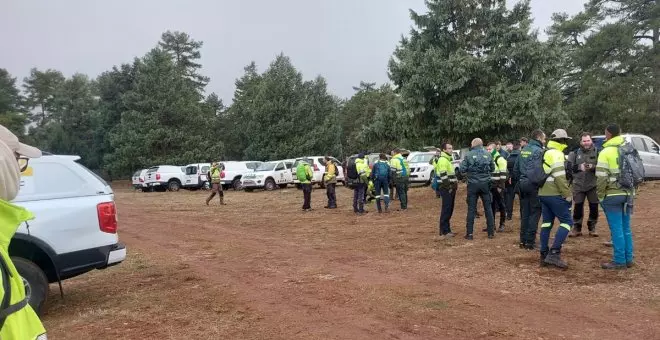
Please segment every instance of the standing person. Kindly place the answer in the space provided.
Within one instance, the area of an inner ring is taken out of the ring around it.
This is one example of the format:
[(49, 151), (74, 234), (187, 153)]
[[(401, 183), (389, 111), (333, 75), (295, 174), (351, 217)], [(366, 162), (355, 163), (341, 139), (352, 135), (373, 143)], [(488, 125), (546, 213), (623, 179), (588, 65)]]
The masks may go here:
[(34, 219), (34, 214), (24, 208), (10, 203), (17, 195), (20, 189), (21, 173), (27, 169), (29, 158), (36, 158), (41, 157), (41, 151), (33, 147), (20, 143), (17, 136), (0, 124), (0, 215), (2, 219), (2, 226), (0, 233), (3, 240), (0, 244), (0, 276), (2, 283), (0, 287), (0, 299), (4, 316), (0, 325), (0, 339), (46, 339), (46, 332), (39, 318), (28, 302), (23, 281), (8, 252), (10, 242), (19, 226), (29, 220)]
[[(547, 179), (539, 191), (539, 197), (542, 207), (542, 221), (540, 236), (540, 253), (541, 265), (551, 265), (561, 268), (568, 268), (567, 263), (561, 259), (561, 249), (563, 244), (571, 229), (573, 222), (570, 210), (571, 208), (572, 194), (566, 177), (565, 166), (565, 156), (563, 151), (567, 148), (567, 140), (571, 140), (564, 129), (558, 129), (553, 132), (547, 145), (547, 150), (543, 157), (543, 169), (547, 175)], [(553, 222), (556, 217), (559, 221), (559, 228), (555, 234), (554, 241), (551, 248), (548, 248), (549, 240)]]
[(371, 176), (374, 183), (377, 209), (380, 214), (382, 212), (381, 197), (384, 201), (385, 207), (385, 213), (389, 212), (389, 205), (390, 201), (389, 190), (389, 186), (391, 173), (391, 169), (385, 154), (381, 153), (379, 156), (379, 160), (373, 165)]
[(515, 163), (520, 155), (520, 145), (518, 141), (513, 141), (513, 148), (507, 160), (507, 169), (510, 175), (510, 177), (506, 183), (505, 190), (506, 217), (507, 220), (512, 220), (514, 200), (517, 191), (516, 187), (517, 185), (518, 179), (513, 176)]
[[(628, 153), (635, 155), (634, 157), (639, 157), (633, 147), (627, 143), (620, 135), (619, 125), (613, 124), (607, 127), (605, 131), (606, 141), (603, 145), (603, 149), (598, 156), (596, 175), (597, 179), (597, 191), (610, 229), (613, 252), (613, 261), (601, 264), (602, 268), (607, 270), (628, 268), (634, 266), (633, 239), (630, 223), (634, 201), (634, 187), (630, 188), (620, 180), (621, 176), (621, 158)], [(637, 164), (641, 165), (640, 159)]]
[(452, 159), (453, 146), (448, 143), (443, 143), (441, 146), (441, 152), (439, 157), (435, 164), (435, 173), (439, 181), (438, 186), (438, 190), (442, 199), (442, 203), (439, 224), (439, 229), (440, 235), (446, 239), (453, 238), (456, 234), (451, 231), (450, 221), (453, 214), (457, 187), (458, 182), (452, 162), (453, 158)]
[(312, 210), (311, 205), (311, 194), (312, 190), (311, 181), (313, 177), (313, 172), (311, 168), (309, 159), (302, 159), (298, 164), (296, 168), (296, 174), (297, 178), (300, 183), (303, 193), (304, 200), (302, 208), (303, 211), (307, 212)]
[[(442, 152), (440, 149), (436, 149), (435, 152), (434, 156), (432, 158), (429, 162), (433, 169), (433, 178), (430, 179), (432, 182), (435, 181), (437, 182), (440, 177), (439, 173), (437, 172), (439, 171), (438, 166), (438, 161), (440, 160)], [(436, 185), (435, 190), (436, 198), (441, 198), (440, 187), (440, 185)]]
[(221, 180), (222, 166), (219, 166), (217, 162), (213, 162), (212, 165), (207, 174), (207, 178), (211, 181), (211, 191), (210, 195), (206, 198), (206, 205), (208, 206), (210, 202), (217, 194), (219, 197), (220, 205), (226, 205), (224, 201), (224, 195), (222, 187)]
[(491, 175), (495, 169), (492, 157), (483, 147), (483, 142), (480, 138), (476, 138), (471, 142), (472, 147), (463, 160), (460, 166), (460, 172), (467, 176), (467, 199), (468, 207), (465, 239), (469, 240), (473, 240), (473, 230), (476, 211), (477, 199), (480, 197), (483, 203), (484, 211), (487, 221), (487, 230), (489, 239), (494, 238), (494, 218), (491, 203), (490, 187)]
[(495, 143), (489, 143), (487, 150), (491, 155), (493, 157), (495, 169), (491, 175), (492, 185), (491, 183), (492, 206), (493, 214), (499, 212), (500, 216), (498, 232), (504, 232), (505, 228), (506, 208), (504, 198), (504, 190), (507, 180), (509, 179), (507, 165), (507, 161), (500, 154), (496, 148)]
[(502, 145), (500, 141), (497, 141), (495, 142), (496, 146), (495, 150), (497, 150), (500, 155), (506, 160), (508, 158), (509, 154)]
[(358, 180), (354, 187), (354, 192), (353, 205), (354, 213), (361, 215), (365, 214), (364, 206), (365, 202), (365, 196), (368, 184), (369, 174), (369, 168), (364, 159), (364, 155), (360, 153), (355, 160), (355, 164), (358, 175)]
[(408, 163), (402, 155), (401, 150), (397, 148), (392, 151), (393, 156), (390, 162), (391, 167), (395, 170), (395, 174), (394, 179), (396, 187), (397, 193), (401, 206), (401, 210), (406, 210), (407, 208), (408, 199), (407, 195), (408, 191), (409, 174), (410, 170)]
[[(514, 166), (514, 172), (513, 177), (518, 180), (518, 187), (520, 198), (521, 228), (520, 229), (520, 248), (531, 250), (535, 250), (536, 235), (541, 214), (541, 204), (538, 195), (539, 187), (532, 185), (527, 185), (528, 180), (525, 171), (528, 162), (533, 155), (541, 159), (542, 157), (546, 135), (542, 130), (534, 130), (531, 135), (532, 140), (523, 148)], [(527, 143), (524, 136), (521, 140), (521, 144)]]
[[(507, 142), (505, 149), (509, 154), (510, 155), (513, 150), (513, 142)], [(507, 158), (508, 160), (508, 157)]]
[(524, 137), (521, 137), (519, 142), (520, 144), (520, 146), (521, 150), (529, 144), (529, 142), (528, 138)]
[(587, 225), (590, 236), (597, 237), (596, 226), (598, 219), (598, 206), (599, 202), (597, 193), (596, 182), (596, 167), (598, 159), (598, 153), (592, 142), (591, 134), (585, 131), (581, 136), (580, 146), (577, 150), (570, 153), (567, 159), (567, 171), (572, 179), (572, 187), (574, 207), (573, 212), (573, 228), (569, 237), (577, 237), (582, 236), (582, 225), (584, 213), (584, 204), (586, 198), (589, 202), (589, 215)]
[(327, 154), (325, 160), (326, 172), (323, 179), (325, 183), (327, 196), (328, 200), (328, 204), (323, 208), (330, 209), (337, 209), (336, 193), (337, 173), (338, 169), (337, 166), (331, 159)]

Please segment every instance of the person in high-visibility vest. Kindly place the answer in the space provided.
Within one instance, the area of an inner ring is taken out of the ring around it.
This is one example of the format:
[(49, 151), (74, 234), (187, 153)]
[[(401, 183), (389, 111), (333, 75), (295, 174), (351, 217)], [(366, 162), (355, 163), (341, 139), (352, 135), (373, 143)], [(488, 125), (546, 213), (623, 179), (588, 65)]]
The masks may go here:
[(210, 201), (217, 195), (219, 195), (220, 205), (226, 205), (224, 201), (224, 194), (222, 188), (221, 180), (222, 166), (215, 162), (213, 162), (211, 168), (207, 174), (207, 178), (210, 182), (212, 186), (211, 189), (211, 193), (206, 200), (206, 205), (209, 205)]
[(16, 269), (8, 253), (9, 244), (19, 225), (24, 222), (35, 218), (32, 213), (23, 208), (9, 203), (17, 196), (20, 186), (20, 174), (27, 169), (29, 158), (37, 158), (41, 156), (41, 151), (33, 147), (20, 143), (16, 135), (0, 124), (0, 227), (0, 282), (0, 339), (16, 339), (43, 340), (47, 339), (46, 332), (39, 318), (27, 301), (23, 280)]
[(406, 159), (402, 155), (401, 150), (397, 148), (392, 151), (393, 156), (390, 161), (390, 165), (393, 170), (394, 168), (394, 180), (396, 187), (397, 193), (401, 206), (401, 210), (406, 210), (408, 203), (407, 197), (409, 181), (410, 168)]

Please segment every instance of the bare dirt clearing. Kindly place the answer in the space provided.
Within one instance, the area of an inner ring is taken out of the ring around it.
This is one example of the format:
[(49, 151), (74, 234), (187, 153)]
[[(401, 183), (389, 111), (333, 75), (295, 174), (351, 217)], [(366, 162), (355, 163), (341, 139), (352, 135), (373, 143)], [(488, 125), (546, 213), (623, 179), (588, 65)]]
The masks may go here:
[[(470, 243), (459, 237), (450, 241), (436, 241), (439, 202), (429, 188), (411, 188), (408, 211), (355, 217), (350, 206), (352, 191), (338, 187), (339, 210), (325, 211), (325, 190), (313, 190), (313, 212), (301, 213), (302, 192), (292, 188), (270, 192), (226, 192), (227, 206), (204, 206), (205, 192), (141, 193), (117, 188), (121, 240), (128, 245), (128, 261), (116, 267), (64, 282), (66, 299), (62, 301), (53, 285), (45, 323), (53, 339), (431, 339), (657, 339), (660, 333), (660, 232), (657, 209), (660, 191), (653, 183), (642, 192), (633, 219), (637, 267), (623, 272), (604, 272), (598, 264), (609, 259), (611, 249), (601, 245), (610, 235), (603, 215), (599, 224), (600, 238), (569, 239), (563, 251), (571, 269), (564, 271), (538, 267), (538, 253), (520, 250), (517, 245), (519, 225), (517, 215), (505, 231), (489, 241), (480, 231)], [(461, 237), (465, 231), (465, 186), (460, 187), (452, 227)], [(482, 217), (474, 226), (480, 230), (486, 222)]]

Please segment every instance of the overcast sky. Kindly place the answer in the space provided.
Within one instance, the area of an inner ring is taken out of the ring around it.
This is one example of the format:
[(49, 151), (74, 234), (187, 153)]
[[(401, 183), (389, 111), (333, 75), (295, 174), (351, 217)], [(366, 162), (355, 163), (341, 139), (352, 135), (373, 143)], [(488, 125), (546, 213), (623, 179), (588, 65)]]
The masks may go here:
[[(320, 74), (327, 79), (331, 91), (342, 97), (351, 97), (352, 87), (362, 81), (382, 83), (387, 81), (387, 63), (401, 35), (409, 32), (411, 25), (408, 9), (424, 11), (424, 0), (131, 0), (98, 1), (94, 0), (0, 0), (0, 65), (20, 80), (27, 76), (31, 67), (60, 69), (67, 77), (78, 71), (93, 77), (117, 64), (131, 61), (136, 56), (142, 56), (157, 44), (161, 33), (169, 29), (188, 32), (194, 39), (204, 41), (202, 53), (203, 74), (212, 78), (206, 92), (215, 92), (228, 104), (232, 99), (234, 88), (234, 80), (242, 75), (244, 66), (254, 59), (262, 72), (280, 51), (289, 56), (307, 80)], [(532, 10), (536, 25), (542, 32), (550, 23), (552, 12), (576, 13), (582, 9), (584, 0), (532, 0)]]

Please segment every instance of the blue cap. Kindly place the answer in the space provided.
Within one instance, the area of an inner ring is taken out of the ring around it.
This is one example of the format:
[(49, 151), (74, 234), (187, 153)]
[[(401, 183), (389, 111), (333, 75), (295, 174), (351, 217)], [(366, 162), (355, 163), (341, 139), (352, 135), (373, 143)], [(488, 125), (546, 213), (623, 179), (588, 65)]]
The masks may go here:
[(363, 153), (359, 153), (361, 154), (358, 154), (358, 158), (364, 158), (365, 157)]

